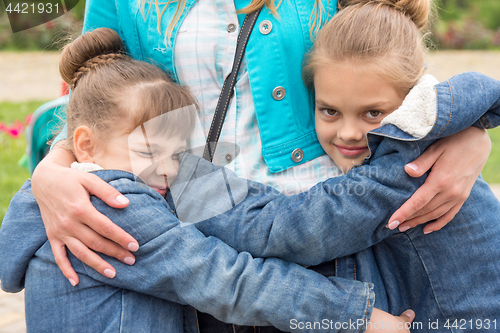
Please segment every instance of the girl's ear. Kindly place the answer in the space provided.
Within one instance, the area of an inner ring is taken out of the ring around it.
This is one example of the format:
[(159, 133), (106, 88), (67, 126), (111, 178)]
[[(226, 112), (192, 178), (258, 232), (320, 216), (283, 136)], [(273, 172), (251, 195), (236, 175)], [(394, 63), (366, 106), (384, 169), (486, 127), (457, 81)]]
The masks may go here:
[(94, 163), (95, 153), (96, 155), (95, 139), (93, 134), (91, 130), (86, 126), (80, 126), (75, 130), (73, 138), (74, 149), (74, 153), (78, 162), (83, 163)]

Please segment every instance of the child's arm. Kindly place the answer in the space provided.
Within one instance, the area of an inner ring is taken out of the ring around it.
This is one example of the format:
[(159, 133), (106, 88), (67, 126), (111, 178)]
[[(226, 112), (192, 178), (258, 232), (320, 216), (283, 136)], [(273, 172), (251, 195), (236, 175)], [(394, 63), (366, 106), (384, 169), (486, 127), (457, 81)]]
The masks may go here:
[[(131, 267), (109, 257), (105, 257), (117, 270), (116, 278), (110, 279), (106, 278), (81, 262), (69, 252), (68, 257), (79, 274), (90, 277), (104, 284), (139, 292), (182, 304), (188, 304), (223, 321), (244, 325), (271, 325), (288, 332), (294, 319), (300, 322), (321, 322), (325, 319), (334, 323), (354, 322), (360, 324), (354, 329), (345, 332), (361, 332), (361, 325), (370, 318), (374, 302), (373, 287), (366, 283), (336, 278), (328, 278), (295, 264), (276, 259), (254, 259), (247, 253), (238, 253), (214, 237), (206, 237), (193, 226), (177, 227), (179, 223), (164, 200), (154, 190), (141, 190), (134, 182), (121, 179), (116, 183), (118, 189), (124, 192), (131, 204), (124, 210), (114, 209), (93, 196), (92, 201), (98, 210), (117, 221), (119, 226), (136, 237), (141, 247), (136, 253), (138, 261)], [(24, 282), (24, 273), (30, 259), (35, 254), (50, 266), (56, 264), (48, 241), (39, 248), (44, 232), (40, 215), (30, 191), (28, 183), (15, 197), (5, 218), (0, 235), (0, 259), (13, 265), (0, 266), (1, 286), (17, 292)], [(338, 332), (333, 325), (327, 332)]]
[[(420, 178), (412, 181), (404, 171), (403, 166), (417, 156), (424, 150), (418, 143), (405, 143), (395, 140), (384, 140), (380, 145), (371, 164), (353, 168), (348, 175), (332, 178), (316, 185), (307, 192), (295, 196), (287, 197), (272, 189), (259, 183), (247, 181), (248, 194), (242, 201), (231, 209), (212, 218), (196, 223), (196, 227), (207, 236), (217, 237), (240, 252), (247, 251), (256, 257), (277, 257), (304, 265), (314, 265), (363, 250), (396, 232), (385, 227), (390, 216), (426, 179)], [(203, 181), (197, 182), (198, 178), (188, 185), (196, 189), (201, 198), (206, 198), (206, 205), (210, 206), (215, 196), (204, 197)], [(217, 189), (210, 189), (210, 193), (223, 193), (226, 189), (222, 186)], [(228, 183), (234, 184), (231, 179), (234, 175), (228, 173)], [(190, 201), (187, 197), (186, 208)], [(409, 145), (411, 150), (407, 152)]]
[(433, 140), (451, 135), (469, 127), (471, 125), (481, 128), (490, 129), (500, 125), (500, 81), (491, 78), (485, 75), (474, 72), (467, 72), (453, 77), (449, 80), (441, 83), (435, 86), (438, 98), (438, 125), (423, 139)]
[[(423, 182), (425, 177), (414, 179), (408, 177), (404, 171), (404, 166), (419, 156), (421, 152), (438, 138), (455, 133), (474, 124), (487, 124), (488, 128), (496, 126), (500, 123), (500, 82), (476, 73), (466, 73), (453, 78), (448, 82), (437, 85), (439, 109), (437, 122), (428, 135), (419, 141), (407, 142), (386, 138), (382, 140), (383, 136), (371, 135), (372, 148), (378, 145), (369, 165), (354, 168), (348, 175), (331, 179), (314, 187), (307, 193), (287, 198), (258, 184), (249, 182), (249, 196), (232, 210), (196, 225), (204, 234), (218, 237), (239, 251), (248, 251), (258, 257), (278, 257), (302, 264), (313, 265), (338, 257), (357, 252), (374, 244), (393, 233), (384, 227), (392, 213), (402, 205)], [(389, 128), (394, 136), (403, 133), (395, 128)], [(484, 116), (484, 110), (489, 110)]]

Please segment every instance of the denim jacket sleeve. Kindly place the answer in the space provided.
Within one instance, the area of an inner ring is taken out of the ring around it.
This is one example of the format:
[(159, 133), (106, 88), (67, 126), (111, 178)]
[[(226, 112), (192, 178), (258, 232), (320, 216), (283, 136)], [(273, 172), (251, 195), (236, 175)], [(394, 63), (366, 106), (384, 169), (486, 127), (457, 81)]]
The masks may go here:
[(39, 208), (30, 191), (31, 185), (28, 179), (15, 195), (11, 201), (0, 228), (0, 275), (1, 287), (4, 291), (11, 292), (20, 292), (24, 287), (24, 275), (30, 261), (34, 254), (47, 240), (45, 229), (43, 223), (32, 223), (39, 215)]
[(431, 144), (439, 138), (456, 133), (472, 125), (490, 128), (500, 125), (500, 82), (478, 73), (464, 73), (435, 86), (438, 105), (435, 125), (423, 139), (416, 139), (393, 125), (386, 125), (368, 134), (371, 157), (363, 165), (354, 167), (347, 175), (330, 179), (313, 187), (310, 191), (296, 196), (286, 197), (259, 184), (248, 181), (248, 195), (240, 204), (218, 216), (196, 224), (197, 228), (205, 234), (217, 237), (239, 251), (247, 251), (258, 257), (276, 257), (306, 265), (313, 265), (362, 250), (397, 232), (384, 228), (391, 214), (403, 204), (424, 181), (426, 176), (415, 178), (409, 177), (404, 171), (404, 165), (414, 160)]
[[(114, 220), (138, 239), (140, 248), (136, 255), (137, 260), (134, 266), (130, 267), (110, 258), (105, 258), (118, 269), (115, 279), (108, 280), (90, 268), (86, 268), (86, 273), (93, 278), (120, 287), (163, 298), (182, 304), (188, 304), (225, 322), (247, 325), (271, 325), (285, 331), (290, 329), (290, 320), (296, 318), (309, 321), (320, 321), (325, 318), (340, 322), (352, 320), (366, 320), (368, 311), (372, 308), (374, 295), (370, 286), (364, 283), (339, 279), (330, 280), (298, 265), (273, 258), (265, 259), (253, 259), (249, 253), (239, 253), (214, 237), (206, 237), (193, 226), (178, 227), (178, 221), (167, 207), (159, 205), (143, 195), (139, 198), (134, 195), (126, 195), (131, 201), (130, 209), (134, 213)], [(105, 205), (95, 203), (106, 213), (109, 208)]]
[[(472, 72), (468, 72), (456, 76), (445, 82), (436, 85), (438, 100), (438, 117), (448, 116), (449, 120), (446, 121), (446, 125), (442, 126), (442, 132), (438, 133), (434, 133), (438, 138), (450, 135), (465, 128), (472, 122), (477, 127), (488, 129), (494, 128), (500, 125), (500, 81), (491, 78), (483, 74)], [(437, 124), (442, 120), (438, 119)]]
[[(290, 331), (292, 320), (314, 322), (321, 322), (325, 319), (334, 323), (357, 323), (343, 332), (358, 332), (370, 317), (374, 301), (373, 287), (366, 283), (335, 278), (328, 278), (298, 265), (274, 258), (257, 260), (247, 253), (239, 253), (214, 237), (206, 237), (192, 225), (182, 227), (163, 198), (151, 189), (139, 186), (132, 180), (124, 178), (109, 182), (130, 200), (129, 206), (122, 210), (113, 209), (95, 197), (91, 199), (97, 209), (108, 216), (126, 231), (134, 235), (140, 244), (135, 265), (129, 266), (109, 257), (104, 258), (116, 268), (116, 278), (108, 279), (81, 262), (69, 252), (68, 256), (76, 271), (104, 284), (135, 291), (183, 304), (188, 304), (223, 321), (244, 325), (271, 325), (285, 331)], [(35, 254), (46, 261), (54, 263), (50, 245), (46, 239), (41, 217), (28, 182), (16, 196), (4, 221), (0, 235), (0, 260), (11, 264), (0, 268), (3, 290), (18, 291), (23, 287), (24, 273), (31, 257)], [(96, 173), (104, 179), (110, 179), (109, 174), (116, 171), (105, 170)], [(332, 325), (326, 331), (336, 332), (340, 330)], [(25, 207), (30, 207), (27, 215)]]

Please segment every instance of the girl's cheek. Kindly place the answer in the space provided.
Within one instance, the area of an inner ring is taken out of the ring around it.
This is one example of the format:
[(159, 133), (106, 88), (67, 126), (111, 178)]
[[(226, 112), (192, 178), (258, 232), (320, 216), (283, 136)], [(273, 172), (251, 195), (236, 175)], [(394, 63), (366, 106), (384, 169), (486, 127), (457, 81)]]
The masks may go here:
[(142, 161), (132, 160), (133, 161), (129, 162), (131, 171), (134, 173), (139, 175), (145, 168), (144, 164)]

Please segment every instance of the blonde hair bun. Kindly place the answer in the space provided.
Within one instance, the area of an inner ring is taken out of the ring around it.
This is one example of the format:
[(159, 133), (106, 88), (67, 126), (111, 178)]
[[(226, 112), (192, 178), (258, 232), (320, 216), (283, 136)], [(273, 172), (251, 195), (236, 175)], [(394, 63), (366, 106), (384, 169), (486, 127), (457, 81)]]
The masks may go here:
[(425, 69), (424, 65), (426, 49), (421, 29), (427, 24), (428, 17), (431, 12), (431, 0), (342, 0), (339, 4), (341, 10), (320, 30), (314, 44), (313, 49), (307, 58), (303, 73), (306, 84), (312, 88), (314, 81), (314, 73), (323, 66), (331, 66), (335, 64), (350, 64), (354, 62), (356, 66), (364, 64), (369, 64), (371, 72), (390, 82), (402, 94), (406, 95), (422, 75)]
[(340, 0), (338, 3), (340, 9), (348, 6), (357, 5), (363, 6), (369, 4), (377, 6), (388, 6), (393, 8), (403, 13), (411, 19), (415, 24), (419, 30), (426, 27), (429, 19), (429, 15), (431, 11), (431, 0)]
[(119, 35), (114, 30), (107, 28), (99, 28), (86, 33), (77, 38), (72, 42), (64, 47), (59, 66), (59, 70), (62, 78), (73, 90), (78, 80), (92, 69), (103, 64), (115, 62), (126, 57), (123, 53), (124, 51), (124, 45)]

